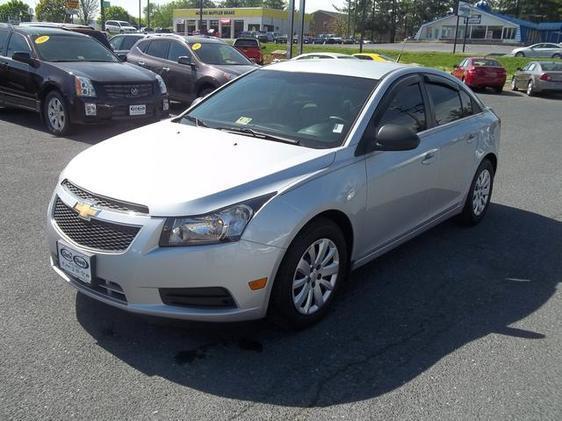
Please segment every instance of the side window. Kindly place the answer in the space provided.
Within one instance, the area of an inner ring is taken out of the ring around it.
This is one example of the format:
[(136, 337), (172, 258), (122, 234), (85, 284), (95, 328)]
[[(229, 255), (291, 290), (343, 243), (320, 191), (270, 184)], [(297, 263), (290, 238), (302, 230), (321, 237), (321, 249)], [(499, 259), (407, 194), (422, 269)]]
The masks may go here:
[(146, 52), (149, 55), (160, 58), (167, 58), (168, 51), (170, 42), (166, 40), (152, 40)]
[(8, 38), (10, 33), (7, 31), (0, 31), (0, 55), (4, 55)]
[(137, 48), (144, 53), (146, 52), (148, 46), (150, 41), (146, 40), (147, 41), (142, 41), (138, 43)]
[(13, 33), (8, 43), (7, 56), (10, 57), (16, 52), (27, 52), (31, 53), (31, 50), (24, 37), (16, 33)]
[(123, 41), (124, 37), (120, 36), (115, 37), (111, 38), (110, 43), (110, 44), (114, 50), (119, 50), (121, 49), (121, 45)]
[(187, 47), (178, 42), (171, 42), (171, 43), (168, 55), (168, 60), (172, 61), (177, 62), (179, 57), (182, 56), (190, 56)]
[(381, 127), (386, 124), (393, 124), (405, 126), (411, 129), (415, 132), (419, 132), (426, 129), (426, 122), (425, 107), (419, 83), (416, 82), (406, 86), (398, 87), (396, 91), (392, 93), (393, 97), (390, 103), (378, 122), (377, 127)]
[(470, 60), (466, 59), (458, 66), (462, 68), (463, 68), (467, 66), (469, 61)]
[(454, 121), (463, 117), (463, 112), (459, 92), (455, 89), (444, 85), (432, 83), (426, 83), (426, 85), (428, 92), (433, 104), (434, 113), (437, 124), (442, 125)]
[(472, 115), (477, 113), (477, 111), (473, 105), (472, 99), (470, 97), (467, 93), (460, 89), (459, 93), (461, 101), (462, 111), (462, 116), (464, 117)]
[(528, 66), (527, 71), (534, 71), (536, 67), (536, 64), (532, 63), (534, 64), (531, 64)]
[(123, 36), (123, 41), (120, 48), (122, 50), (130, 50), (137, 41), (142, 38), (135, 36), (125, 36), (124, 38)]

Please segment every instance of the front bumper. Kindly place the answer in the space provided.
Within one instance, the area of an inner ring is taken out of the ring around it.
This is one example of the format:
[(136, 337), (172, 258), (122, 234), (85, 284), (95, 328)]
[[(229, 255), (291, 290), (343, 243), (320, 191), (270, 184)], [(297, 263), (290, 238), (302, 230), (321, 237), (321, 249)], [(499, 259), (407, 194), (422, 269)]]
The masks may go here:
[[(169, 113), (169, 103), (167, 95), (157, 95), (152, 97), (129, 99), (111, 100), (107, 100), (103, 98), (84, 98), (78, 97), (74, 98), (70, 104), (70, 118), (73, 124), (94, 124), (106, 121), (115, 120), (157, 119), (167, 117)], [(143, 105), (147, 108), (145, 114), (141, 115), (130, 115), (130, 106)], [(91, 113), (93, 108), (95, 108), (95, 114)]]
[[(72, 207), (78, 199), (59, 185), (49, 207), (47, 232), (52, 267), (63, 279), (86, 295), (110, 305), (136, 313), (182, 319), (206, 321), (236, 321), (263, 318), (266, 314), (270, 290), (278, 265), (284, 254), (283, 249), (243, 240), (236, 242), (213, 245), (168, 248), (157, 246), (165, 219), (148, 215), (124, 213), (102, 209), (95, 218), (102, 221), (141, 226), (140, 230), (128, 248), (121, 252), (114, 252), (95, 250), (79, 245), (63, 232), (53, 218), (54, 199), (58, 196), (66, 205)], [(61, 270), (58, 263), (57, 241), (63, 241), (79, 252), (93, 254), (95, 259), (94, 286), (99, 281), (113, 284), (112, 288), (121, 288), (122, 294), (104, 294), (104, 290), (82, 282)], [(233, 305), (228, 306), (170, 305), (164, 303), (161, 297), (161, 289), (212, 288), (225, 288), (232, 298)], [(250, 290), (248, 282), (265, 277), (269, 278), (265, 289)]]

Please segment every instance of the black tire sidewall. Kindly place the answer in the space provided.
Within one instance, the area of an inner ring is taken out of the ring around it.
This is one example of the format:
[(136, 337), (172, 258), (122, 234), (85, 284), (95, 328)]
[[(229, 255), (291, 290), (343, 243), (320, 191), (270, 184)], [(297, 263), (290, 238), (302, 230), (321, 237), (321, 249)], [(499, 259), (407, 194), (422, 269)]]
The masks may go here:
[[(309, 326), (321, 320), (329, 310), (338, 291), (348, 274), (348, 252), (345, 238), (340, 228), (332, 220), (322, 218), (313, 222), (302, 230), (293, 241), (287, 250), (278, 270), (272, 290), (269, 309), (269, 314), (276, 323), (284, 325), (288, 323), (288, 327), (295, 329), (301, 329)], [(300, 314), (294, 305), (292, 295), (292, 285), (294, 273), (300, 259), (310, 245), (321, 238), (328, 238), (336, 245), (339, 255), (340, 266), (337, 280), (334, 290), (324, 305), (315, 313), (311, 315)]]
[[(476, 225), (483, 219), (487, 212), (490, 204), (493, 191), (494, 179), (495, 174), (493, 166), (489, 159), (484, 159), (479, 166), (473, 178), (465, 203), (461, 217), (462, 222), (468, 225)], [(474, 190), (477, 180), (481, 173), (486, 168), (489, 172), (491, 177), (490, 184), (490, 190), (486, 206), (480, 215), (475, 215), (473, 208), (473, 202), (472, 204)]]
[[(67, 104), (62, 96), (58, 91), (52, 91), (46, 95), (43, 104), (43, 116), (44, 122), (49, 132), (56, 136), (62, 136), (68, 133), (70, 126), (70, 121)], [(49, 101), (54, 97), (58, 98), (62, 105), (65, 115), (65, 124), (62, 130), (58, 130), (53, 127), (50, 122), (48, 116), (48, 107)]]

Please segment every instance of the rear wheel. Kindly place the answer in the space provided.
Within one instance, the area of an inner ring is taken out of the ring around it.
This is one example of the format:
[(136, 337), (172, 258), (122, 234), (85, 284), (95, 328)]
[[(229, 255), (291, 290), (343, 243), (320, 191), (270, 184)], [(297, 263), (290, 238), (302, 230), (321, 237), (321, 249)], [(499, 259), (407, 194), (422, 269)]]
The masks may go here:
[(477, 170), (470, 187), (463, 210), (458, 219), (462, 224), (471, 226), (479, 223), (483, 218), (488, 209), (492, 194), (494, 174), (494, 169), (492, 163), (486, 158), (480, 165)]
[(528, 96), (535, 96), (536, 94), (536, 93), (533, 80), (530, 80), (528, 83), (526, 92)]
[(562, 55), (557, 53), (553, 55), (552, 58), (558, 59), (562, 58)]
[(273, 288), (270, 305), (270, 315), (275, 322), (282, 325), (297, 329), (305, 328), (320, 320), (326, 314), (339, 287), (346, 277), (348, 269), (348, 254), (346, 241), (340, 228), (332, 220), (321, 218), (308, 225), (295, 239), (287, 251), (277, 274)]
[(202, 98), (206, 97), (209, 94), (215, 90), (215, 88), (211, 87), (205, 87), (201, 89), (198, 96)]
[(55, 91), (51, 91), (44, 100), (43, 105), (43, 113), (46, 126), (49, 131), (56, 136), (62, 136), (67, 135), (71, 127), (67, 106), (63, 98), (59, 92)]
[(503, 91), (503, 85), (499, 86), (494, 87), (494, 91), (498, 94), (501, 94)]

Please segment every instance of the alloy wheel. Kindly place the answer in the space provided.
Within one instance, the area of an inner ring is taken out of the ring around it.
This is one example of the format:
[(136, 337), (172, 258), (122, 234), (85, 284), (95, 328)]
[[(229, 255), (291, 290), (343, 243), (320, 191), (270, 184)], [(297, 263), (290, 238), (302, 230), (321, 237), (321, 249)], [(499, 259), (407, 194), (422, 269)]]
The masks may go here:
[(305, 315), (309, 315), (317, 312), (327, 301), (335, 288), (338, 277), (340, 265), (338, 248), (334, 242), (326, 238), (320, 238), (308, 247), (301, 257), (298, 264), (293, 277), (292, 288), (292, 295), (293, 303), (298, 312)]
[(47, 110), (47, 114), (48, 120), (50, 124), (55, 130), (60, 131), (64, 129), (66, 122), (66, 117), (63, 104), (61, 102), (58, 97), (52, 97), (48, 103)]
[(477, 217), (481, 215), (487, 206), (490, 195), (491, 177), (490, 173), (487, 169), (483, 169), (479, 175), (474, 186), (472, 201), (472, 206), (474, 214)]

